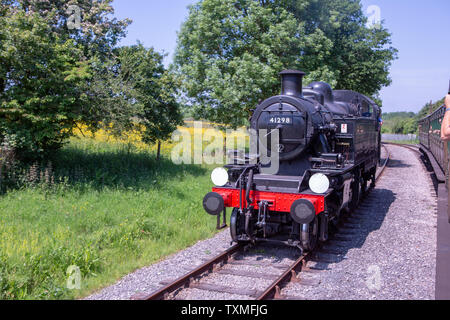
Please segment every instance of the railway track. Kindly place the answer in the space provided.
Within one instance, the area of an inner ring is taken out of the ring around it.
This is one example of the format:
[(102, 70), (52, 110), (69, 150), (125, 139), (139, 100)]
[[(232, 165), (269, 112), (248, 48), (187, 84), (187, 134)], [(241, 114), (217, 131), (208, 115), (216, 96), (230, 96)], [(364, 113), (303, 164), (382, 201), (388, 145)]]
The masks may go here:
[[(223, 267), (228, 264), (239, 264), (240, 260), (235, 260), (236, 255), (246, 251), (249, 247), (237, 244), (233, 246), (224, 252), (176, 280), (166, 284), (162, 289), (150, 294), (140, 294), (133, 297), (132, 300), (168, 300), (176, 298), (177, 294), (185, 289), (194, 289), (249, 296), (257, 300), (271, 300), (302, 299), (298, 297), (283, 294), (283, 289), (290, 283), (303, 283), (299, 275), (303, 272), (314, 272), (314, 269), (310, 269), (307, 265), (310, 260), (316, 259), (316, 252), (303, 254), (296, 259), (294, 263), (286, 267), (281, 275), (263, 273), (259, 273), (237, 270), (225, 270)], [(263, 291), (240, 289), (217, 285), (205, 284), (201, 284), (201, 278), (209, 275), (213, 273), (224, 274), (261, 280), (274, 279), (272, 283)], [(381, 178), (390, 159), (389, 150), (384, 146), (386, 157), (383, 164), (377, 172), (376, 178), (377, 182)], [(345, 241), (345, 237), (335, 235), (334, 238)], [(345, 223), (346, 217), (343, 218)]]
[(390, 145), (402, 147), (409, 149), (416, 153), (421, 155), (420, 148), (416, 145), (407, 144), (403, 144), (389, 143), (385, 142), (384, 145)]

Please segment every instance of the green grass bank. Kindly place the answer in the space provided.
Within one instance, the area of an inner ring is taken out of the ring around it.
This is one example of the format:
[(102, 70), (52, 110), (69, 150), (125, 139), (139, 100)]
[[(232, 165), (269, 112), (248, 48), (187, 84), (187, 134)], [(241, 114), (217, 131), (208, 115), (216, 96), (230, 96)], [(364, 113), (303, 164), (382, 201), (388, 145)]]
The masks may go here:
[[(85, 138), (73, 138), (70, 143), (53, 157), (51, 166), (31, 168), (25, 176), (26, 186), (10, 191), (0, 196), (0, 299), (72, 299), (79, 298), (110, 284), (138, 268), (154, 263), (215, 233), (215, 220), (207, 216), (202, 207), (202, 197), (211, 188), (210, 173), (214, 167), (175, 165), (167, 157), (157, 162), (153, 153), (136, 149), (124, 144), (100, 142)], [(79, 267), (82, 275), (80, 291), (67, 289), (67, 268), (73, 265)]]

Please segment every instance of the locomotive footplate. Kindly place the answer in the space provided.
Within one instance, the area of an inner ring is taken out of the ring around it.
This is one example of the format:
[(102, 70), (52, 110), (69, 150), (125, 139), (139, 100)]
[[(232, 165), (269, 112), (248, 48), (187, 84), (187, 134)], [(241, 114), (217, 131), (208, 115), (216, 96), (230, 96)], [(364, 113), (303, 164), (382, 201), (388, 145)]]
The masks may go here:
[(290, 193), (297, 193), (302, 182), (303, 178), (302, 176), (292, 176), (270, 175), (256, 174), (253, 179), (254, 186), (256, 190), (263, 191), (283, 192)]

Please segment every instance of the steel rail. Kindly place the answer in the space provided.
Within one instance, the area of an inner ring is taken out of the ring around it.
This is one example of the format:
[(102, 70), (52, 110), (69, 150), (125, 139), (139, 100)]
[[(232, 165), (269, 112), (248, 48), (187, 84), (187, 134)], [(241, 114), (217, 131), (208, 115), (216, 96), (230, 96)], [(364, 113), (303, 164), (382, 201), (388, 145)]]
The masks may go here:
[(416, 145), (408, 144), (404, 144), (388, 142), (383, 142), (384, 146), (385, 145), (397, 146), (407, 148), (415, 152), (420, 153), (420, 147)]
[(230, 248), (216, 257), (198, 267), (194, 270), (185, 275), (173, 282), (152, 294), (148, 295), (137, 295), (132, 298), (134, 300), (164, 300), (168, 298), (170, 294), (179, 289), (183, 288), (187, 286), (196, 278), (207, 272), (213, 272), (217, 265), (228, 262), (232, 257), (235, 254), (240, 251), (244, 246), (239, 244)]
[(390, 160), (390, 153), (388, 149), (383, 142), (382, 146), (385, 150), (386, 154), (386, 158), (384, 163), (382, 167), (380, 169), (376, 175), (375, 180), (376, 178), (376, 182), (377, 181), (381, 178), (384, 173), (387, 166)]
[(268, 300), (273, 299), (278, 300), (283, 299), (281, 292), (282, 288), (289, 283), (294, 282), (298, 282), (302, 281), (298, 277), (298, 275), (306, 265), (307, 259), (310, 253), (302, 255), (288, 270), (287, 270), (276, 280), (271, 284), (269, 288), (264, 291), (264, 293), (259, 296), (256, 300), (260, 301), (263, 300)]

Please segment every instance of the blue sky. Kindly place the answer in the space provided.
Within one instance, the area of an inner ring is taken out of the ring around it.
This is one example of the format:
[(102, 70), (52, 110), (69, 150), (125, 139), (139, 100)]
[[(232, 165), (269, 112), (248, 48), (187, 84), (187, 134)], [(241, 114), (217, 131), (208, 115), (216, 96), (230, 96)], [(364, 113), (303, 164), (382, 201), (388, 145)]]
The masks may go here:
[[(393, 46), (399, 50), (399, 59), (394, 62), (391, 68), (392, 85), (380, 91), (384, 106), (384, 112), (403, 111), (419, 111), (423, 105), (431, 100), (435, 101), (441, 98), (447, 93), (450, 76), (450, 0), (361, 0), (365, 11), (371, 5), (377, 5), (380, 9), (382, 19), (392, 34)], [(151, 46), (159, 51), (163, 51), (169, 54), (166, 60), (167, 64), (171, 62), (176, 45), (177, 32), (188, 14), (187, 6), (196, 2), (196, 0), (115, 0), (113, 4), (115, 8), (115, 15), (119, 18), (131, 18), (134, 22), (128, 29), (128, 36), (120, 44), (127, 45), (134, 44), (138, 39), (147, 47)]]

